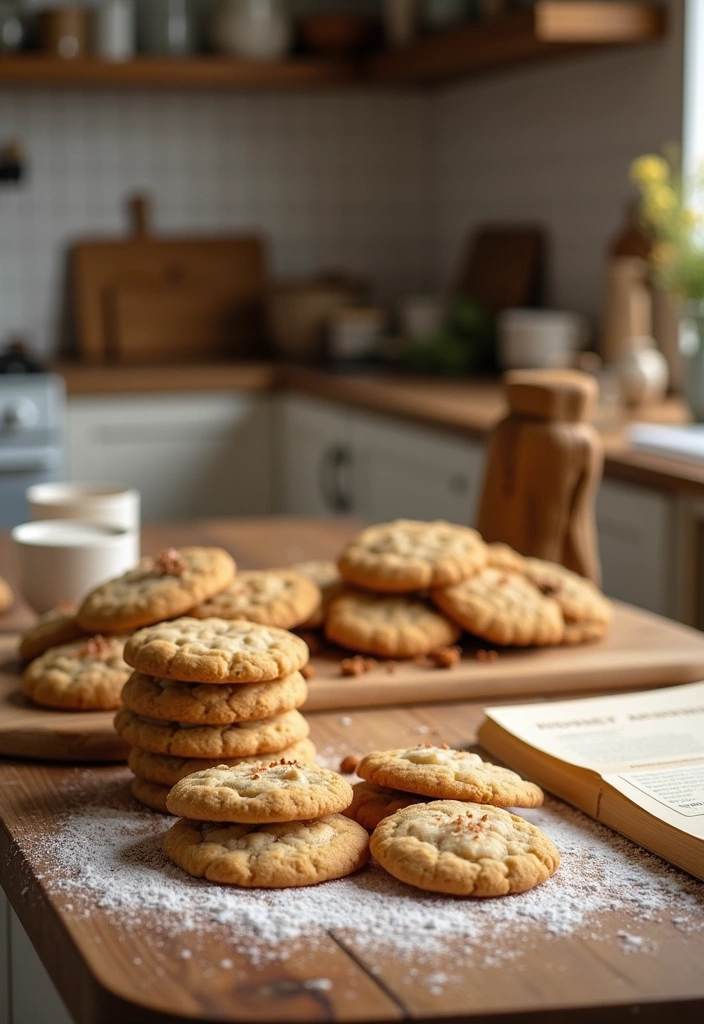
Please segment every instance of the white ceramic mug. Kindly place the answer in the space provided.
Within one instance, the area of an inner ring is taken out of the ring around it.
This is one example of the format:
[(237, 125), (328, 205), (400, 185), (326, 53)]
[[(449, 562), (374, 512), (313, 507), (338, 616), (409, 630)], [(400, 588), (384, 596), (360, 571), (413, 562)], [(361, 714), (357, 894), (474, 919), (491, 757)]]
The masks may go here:
[(138, 490), (108, 483), (86, 483), (56, 482), (32, 485), (28, 488), (25, 495), (29, 511), (29, 518), (33, 520), (60, 519), (77, 519), (131, 531), (138, 535), (140, 526), (140, 495)]
[(534, 309), (507, 309), (500, 313), (497, 320), (498, 334), (498, 352), (500, 364), (503, 369), (548, 368), (564, 367), (569, 365), (576, 352), (585, 345), (588, 338), (588, 325), (586, 319), (579, 314), (565, 311)]
[(53, 608), (63, 600), (80, 600), (96, 586), (123, 573), (135, 564), (135, 534), (129, 530), (76, 520), (51, 519), (24, 523), (11, 530), (17, 562), (21, 593), (30, 606), (40, 614)]

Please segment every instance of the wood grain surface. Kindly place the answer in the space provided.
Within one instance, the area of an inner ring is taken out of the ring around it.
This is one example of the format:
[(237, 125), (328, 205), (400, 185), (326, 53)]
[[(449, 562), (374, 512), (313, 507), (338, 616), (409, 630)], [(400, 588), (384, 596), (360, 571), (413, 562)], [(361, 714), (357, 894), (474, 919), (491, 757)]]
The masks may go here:
[[(54, 831), (64, 817), (80, 809), (82, 798), (77, 776), (110, 790), (128, 779), (127, 769), (114, 767), (82, 769), (3, 762), (0, 767), (0, 880), (61, 994), (79, 1024), (153, 1024), (180, 1021), (386, 1021), (405, 1019), (503, 1024), (534, 1021), (566, 1022), (699, 1021), (704, 1010), (704, 934), (679, 930), (674, 923), (636, 920), (628, 914), (605, 911), (599, 922), (607, 936), (596, 942), (591, 927), (554, 939), (537, 926), (509, 940), (510, 957), (495, 967), (474, 967), (452, 943), (431, 967), (445, 978), (441, 993), (432, 991), (422, 971), (416, 977), (393, 948), (373, 957), (352, 923), (343, 933), (313, 935), (288, 947), (288, 960), (254, 965), (214, 935), (185, 931), (174, 937), (160, 925), (159, 914), (141, 916), (137, 929), (93, 904), (88, 918), (69, 895), (48, 895), (62, 870), (42, 846), (42, 836)], [(471, 743), (482, 714), (478, 704), (462, 704), (312, 715), (312, 736), (329, 761), (348, 753), (417, 742), (420, 731), (431, 741), (460, 745)], [(618, 939), (618, 931), (657, 943), (657, 955), (628, 951)], [(305, 983), (323, 976), (333, 983), (328, 991), (307, 989)], [(178, 952), (197, 943), (198, 954), (185, 961)], [(218, 968), (224, 959), (232, 961), (232, 971)]]

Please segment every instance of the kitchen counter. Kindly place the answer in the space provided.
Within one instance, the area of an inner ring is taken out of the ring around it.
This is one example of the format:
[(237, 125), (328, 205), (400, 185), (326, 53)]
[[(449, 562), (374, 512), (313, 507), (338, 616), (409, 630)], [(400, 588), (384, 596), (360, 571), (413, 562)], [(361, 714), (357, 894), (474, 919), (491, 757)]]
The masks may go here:
[[(683, 1024), (700, 1020), (704, 1004), (702, 886), (553, 800), (541, 812), (564, 857), (557, 876), (530, 894), (492, 901), (443, 900), (441, 913), (467, 916), (465, 936), (437, 935), (438, 919), (429, 897), (387, 881), (374, 866), (346, 882), (295, 893), (294, 914), (326, 903), (335, 920), (325, 923), (325, 906), (298, 936), (280, 941), (270, 958), (256, 935), (247, 940), (241, 920), (251, 906), (255, 928), (287, 894), (272, 894), (264, 909), (262, 893), (244, 893), (233, 911), (233, 891), (224, 889), (219, 911), (213, 912), (214, 890), (171, 869), (167, 885), (158, 845), (171, 819), (139, 810), (128, 794), (129, 773), (123, 766), (89, 767), (0, 760), (0, 880), (26, 931), (78, 1024), (173, 1024), (177, 1021), (237, 1022), (445, 1020), (492, 1024), (549, 1019), (557, 1024), (580, 1024), (597, 1016), (610, 1022), (677, 1020)], [(408, 746), (424, 741), (462, 746), (472, 743), (482, 718), (482, 704), (466, 701), (310, 714), (311, 734), (325, 763), (335, 768), (342, 756), (384, 746)], [(228, 523), (213, 521), (150, 528), (150, 541), (158, 544), (227, 543), (241, 565), (280, 563), (286, 558), (330, 557), (353, 526), (343, 521), (261, 519)], [(359, 916), (378, 913), (385, 942), (370, 945)], [(675, 627), (660, 618), (638, 612), (664, 640)], [(274, 918), (268, 933), (282, 928)]]
[[(233, 390), (260, 392), (284, 389), (481, 440), (506, 413), (506, 405), (500, 385), (494, 381), (449, 381), (383, 373), (338, 373), (318, 368), (271, 363), (224, 363), (159, 366), (88, 366), (59, 362), (54, 369), (65, 378), (69, 396), (128, 393), (133, 392)], [(623, 426), (630, 420), (626, 414), (600, 409), (597, 421), (605, 442), (605, 474), (610, 477), (670, 491), (704, 495), (704, 466), (635, 450), (623, 439)], [(680, 399), (670, 398), (638, 412), (633, 419), (680, 424), (689, 420), (688, 410)]]

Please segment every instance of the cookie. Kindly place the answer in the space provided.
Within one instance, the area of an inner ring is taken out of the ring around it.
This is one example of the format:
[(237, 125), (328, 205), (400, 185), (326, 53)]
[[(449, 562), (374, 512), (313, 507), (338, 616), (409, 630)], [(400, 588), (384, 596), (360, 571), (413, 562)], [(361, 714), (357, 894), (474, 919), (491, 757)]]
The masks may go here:
[(291, 761), (282, 758), (265, 764), (242, 764), (234, 767), (220, 766), (196, 772), (179, 781), (172, 789), (167, 800), (167, 806), (171, 813), (188, 819), (245, 823), (260, 823), (302, 821), (342, 812), (353, 801), (352, 787), (337, 773), (314, 764)]
[(167, 833), (164, 839), (164, 851), (171, 860), (190, 875), (211, 881), (244, 887), (283, 888), (312, 885), (351, 874), (362, 867), (369, 858), (369, 837), (361, 826), (340, 814), (335, 814), (318, 820), (259, 825), (225, 824), (179, 820)]
[(560, 862), (559, 852), (551, 841), (540, 829), (518, 816), (490, 805), (444, 800), (405, 808), (384, 819), (375, 830), (370, 841), (372, 855), (383, 868), (397, 879), (420, 889), (457, 896), (490, 897), (524, 892), (543, 882), (555, 872)]
[(26, 662), (31, 661), (38, 657), (51, 647), (61, 646), (72, 642), (86, 635), (85, 631), (77, 624), (75, 616), (78, 604), (70, 601), (62, 604), (39, 616), (33, 625), (22, 634), (19, 646), (19, 657)]
[(507, 569), (487, 567), (469, 579), (446, 588), (437, 588), (431, 591), (432, 600), (448, 617), (473, 634), (495, 644), (520, 646), (558, 644), (563, 640), (564, 622), (559, 604), (551, 597), (545, 595), (532, 583), (520, 573)]
[[(129, 752), (128, 765), (135, 775), (147, 781), (170, 788), (183, 778), (197, 771), (225, 764), (229, 767), (242, 763), (255, 764), (268, 763), (274, 755), (255, 755), (243, 758), (231, 758), (197, 759), (181, 758), (164, 754), (155, 754), (132, 745)], [(314, 762), (316, 753), (315, 745), (308, 739), (304, 739), (276, 753), (276, 759), (296, 760), (300, 762)]]
[(342, 813), (356, 821), (369, 832), (373, 831), (382, 820), (399, 810), (415, 803), (427, 802), (429, 798), (422, 796), (371, 784), (363, 781), (352, 785), (353, 799), (351, 805)]
[(122, 657), (125, 637), (106, 638), (99, 635), (50, 649), (29, 664), (22, 676), (22, 693), (35, 704), (58, 709), (87, 710), (111, 710), (120, 707), (122, 688), (130, 672)]
[(487, 545), (488, 560), (487, 565), (497, 568), (509, 569), (518, 572), (523, 572), (525, 561), (524, 557), (508, 545), (501, 542), (494, 542)]
[(122, 695), (122, 704), (138, 715), (168, 721), (206, 725), (225, 725), (238, 721), (266, 719), (301, 706), (307, 698), (307, 685), (300, 673), (296, 672), (271, 682), (243, 684), (209, 684), (187, 683), (150, 676), (135, 671), (125, 684)]
[(612, 605), (593, 582), (567, 569), (561, 565), (535, 558), (525, 558), (523, 571), (528, 579), (545, 595), (554, 599), (560, 607), (565, 620), (563, 642), (576, 643), (600, 638), (606, 634), (612, 615)]
[(303, 623), (320, 604), (321, 598), (319, 589), (311, 579), (299, 573), (289, 570), (255, 570), (238, 573), (232, 583), (218, 594), (197, 606), (190, 613), (194, 618), (205, 619), (215, 617), (227, 620), (246, 620), (264, 625), (290, 629)]
[(77, 619), (80, 626), (90, 632), (114, 633), (127, 632), (184, 614), (228, 585), (234, 576), (235, 563), (227, 552), (218, 548), (185, 547), (181, 549), (167, 549), (156, 555), (142, 558), (137, 565), (122, 576), (102, 584), (85, 598), (78, 610)]
[(131, 637), (125, 649), (125, 659), (133, 668), (148, 675), (185, 681), (209, 683), (247, 683), (273, 680), (299, 670), (307, 663), (309, 655), (307, 646), (301, 638), (285, 630), (242, 621), (228, 621), (217, 619), (180, 618), (141, 630)]
[(438, 647), (454, 644), (461, 635), (461, 630), (422, 599), (401, 595), (385, 595), (355, 591), (348, 591), (331, 602), (326, 615), (325, 632), (329, 640), (353, 650), (389, 658), (406, 658), (427, 653)]
[(473, 575), (487, 563), (486, 546), (478, 533), (471, 528), (443, 521), (428, 522), (407, 520), (397, 520), (389, 523), (372, 526), (361, 532), (345, 549), (338, 563), (342, 577), (349, 583), (375, 591), (388, 592), (409, 592), (456, 583)]
[(153, 783), (136, 776), (131, 782), (130, 786), (132, 794), (139, 802), (152, 809), (167, 814), (169, 813), (166, 804), (166, 799), (170, 791), (170, 787)]
[(317, 606), (305, 622), (300, 624), (300, 629), (317, 629), (323, 626), (326, 609), (331, 601), (340, 594), (343, 588), (343, 582), (337, 564), (330, 560), (311, 560), (297, 563), (291, 567), (294, 571), (310, 578), (317, 586), (321, 596)]
[(536, 807), (543, 803), (543, 792), (538, 786), (521, 778), (517, 773), (485, 761), (477, 755), (467, 751), (422, 744), (413, 748), (371, 752), (364, 756), (357, 768), (357, 774), (365, 780), (378, 785), (435, 798), (471, 801), (499, 806)]
[(12, 605), (14, 601), (14, 596), (11, 588), (4, 578), (0, 577), (0, 614), (8, 610)]
[(265, 720), (240, 722), (222, 726), (190, 724), (160, 721), (139, 716), (123, 707), (115, 717), (115, 728), (125, 741), (153, 753), (189, 758), (228, 758), (275, 754), (307, 737), (309, 730), (308, 724), (301, 714), (294, 710)]

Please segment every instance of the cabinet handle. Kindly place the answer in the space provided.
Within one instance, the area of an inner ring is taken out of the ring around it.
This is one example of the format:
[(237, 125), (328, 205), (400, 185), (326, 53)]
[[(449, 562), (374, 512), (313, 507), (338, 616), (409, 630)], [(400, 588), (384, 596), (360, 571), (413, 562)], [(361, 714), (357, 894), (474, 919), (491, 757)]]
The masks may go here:
[(334, 512), (349, 512), (352, 508), (352, 495), (343, 486), (343, 474), (350, 469), (352, 464), (352, 454), (349, 448), (342, 445), (333, 445), (322, 455), (319, 473), (319, 486), (322, 497), (329, 509)]

